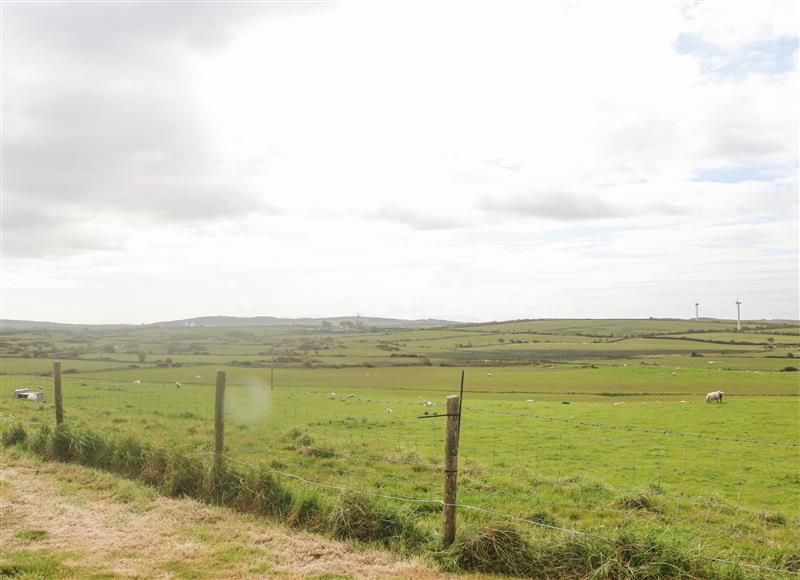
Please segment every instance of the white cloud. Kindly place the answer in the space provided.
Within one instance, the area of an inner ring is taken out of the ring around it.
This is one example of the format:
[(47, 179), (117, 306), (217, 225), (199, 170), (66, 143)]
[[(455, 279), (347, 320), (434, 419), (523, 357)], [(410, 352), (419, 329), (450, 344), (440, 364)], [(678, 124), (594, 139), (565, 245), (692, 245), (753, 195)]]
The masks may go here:
[[(239, 5), (188, 19), (179, 4), (163, 13), (144, 3), (118, 13), (89, 4), (58, 5), (58, 15), (72, 14), (73, 35), (55, 31), (48, 8), (3, 7), (24, 16), (24, 31), (5, 39), (4, 133), (4, 279), (13, 278), (4, 295), (4, 317), (65, 319), (60, 306), (70, 300), (73, 320), (147, 320), (204, 314), (373, 314), (481, 319), (544, 315), (679, 315), (697, 299), (750, 292), (759, 316), (797, 316), (798, 65), (771, 73), (747, 58), (748, 48), (798, 34), (794, 3), (644, 3), (351, 3), (274, 11)], [(742, 57), (733, 76), (708, 68), (708, 54), (678, 49), (682, 34)], [(737, 182), (694, 181), (698, 174), (730, 169), (740, 172)], [(71, 280), (55, 300), (39, 273), (46, 268), (50, 280)], [(87, 47), (86, 34), (103, 29)]]

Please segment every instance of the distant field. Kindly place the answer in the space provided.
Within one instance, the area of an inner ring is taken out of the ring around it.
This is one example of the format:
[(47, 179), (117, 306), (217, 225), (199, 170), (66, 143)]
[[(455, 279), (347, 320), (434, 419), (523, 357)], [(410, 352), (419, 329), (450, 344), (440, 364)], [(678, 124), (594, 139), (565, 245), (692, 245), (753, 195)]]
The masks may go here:
[[(228, 372), (226, 444), (232, 459), (302, 476), (315, 482), (409, 498), (441, 498), (443, 420), (416, 418), (441, 411), (445, 396), (457, 392), (461, 367), (466, 373), (460, 459), (459, 502), (560, 527), (596, 532), (624, 526), (700, 545), (709, 554), (782, 567), (800, 556), (800, 372), (781, 370), (800, 364), (789, 352), (737, 344), (703, 344), (685, 338), (708, 336), (741, 340), (782, 336), (764, 331), (730, 334), (731, 322), (649, 321), (537, 321), (433, 330), (332, 333), (286, 328), (130, 330), (122, 334), (4, 333), (0, 402), (2, 420), (52, 424), (52, 383), (43, 375), (50, 371), (50, 358), (19, 358), (34, 349), (63, 357), (62, 366), (79, 372), (63, 376), (67, 420), (111, 435), (128, 436), (192, 453), (209, 453), (213, 438), (213, 384), (217, 367)], [(48, 402), (43, 405), (11, 399), (13, 388), (42, 386)], [(428, 504), (409, 504), (423, 525), (438, 529), (439, 513)], [(468, 530), (498, 517), (461, 509), (459, 518)], [(728, 395), (721, 405), (704, 404), (705, 393), (721, 389)], [(652, 332), (680, 333), (689, 330), (714, 331), (664, 339), (649, 337)], [(514, 358), (498, 361), (494, 353), (516, 353)], [(338, 492), (315, 489), (314, 493), (333, 498)], [(348, 361), (343, 368), (331, 368), (333, 359)], [(286, 484), (309, 492), (303, 484), (288, 479)], [(99, 354), (113, 361), (83, 360)], [(277, 364), (272, 374), (268, 367), (274, 354)], [(422, 357), (395, 357), (391, 354), (418, 354)]]

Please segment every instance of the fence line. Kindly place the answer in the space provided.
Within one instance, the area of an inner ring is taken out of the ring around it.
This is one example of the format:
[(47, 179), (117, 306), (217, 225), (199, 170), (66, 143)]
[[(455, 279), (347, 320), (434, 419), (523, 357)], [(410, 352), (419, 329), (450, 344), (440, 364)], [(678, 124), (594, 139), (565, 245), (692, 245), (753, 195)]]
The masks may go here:
[[(269, 471), (283, 477), (299, 481), (305, 484), (317, 487), (335, 490), (341, 492), (352, 492), (394, 501), (398, 501), (418, 504), (422, 503), (453, 507), (487, 514), (525, 523), (539, 528), (552, 530), (579, 536), (588, 537), (599, 540), (605, 543), (614, 544), (615, 540), (590, 532), (550, 525), (520, 516), (468, 504), (456, 503), (449, 504), (439, 499), (406, 497), (386, 494), (365, 490), (313, 481), (299, 475), (266, 466), (252, 464), (238, 460), (230, 459), (234, 462), (252, 469)], [(699, 554), (695, 556), (706, 560), (749, 568), (753, 569), (800, 576), (800, 572), (770, 567), (737, 560), (732, 560)]]
[[(467, 503), (449, 502), (440, 499), (412, 497), (403, 495), (395, 495), (318, 481), (284, 470), (265, 465), (257, 465), (226, 456), (225, 459), (252, 469), (264, 470), (285, 478), (295, 480), (303, 484), (343, 492), (357, 492), (368, 496), (409, 503), (440, 505), (444, 508), (459, 508), (520, 522), (539, 528), (551, 530), (578, 536), (590, 537), (606, 543), (612, 543), (616, 541), (591, 532), (556, 526), (518, 515), (498, 511)], [(640, 432), (662, 436), (677, 436), (770, 446), (800, 447), (799, 443), (773, 442), (742, 438), (732, 438), (709, 435), (656, 430), (627, 426), (620, 426), (517, 412), (510, 412), (479, 407), (464, 407), (469, 411), (476, 411), (508, 416), (524, 417), (569, 424), (576, 426), (608, 429), (620, 431)], [(800, 575), (793, 570), (781, 569), (740, 561), (698, 554), (696, 557), (706, 560), (758, 570), (793, 575)], [(401, 463), (438, 470), (439, 466), (425, 463), (397, 460), (379, 456), (366, 456), (366, 458), (395, 463)], [(224, 451), (219, 436), (214, 451), (202, 450), (187, 456), (211, 456), (218, 460)], [(372, 399), (368, 402), (382, 404), (387, 403), (420, 406), (420, 402), (402, 401), (384, 401)], [(359, 458), (351, 454), (344, 456), (333, 450), (313, 447), (303, 448), (333, 453), (342, 459)], [(399, 481), (412, 482), (416, 480), (385, 475), (381, 476)], [(401, 425), (419, 425), (411, 421), (398, 420), (390, 423)], [(513, 496), (510, 494), (475, 490), (480, 494)], [(163, 447), (151, 444), (151, 448), (174, 452), (174, 447)], [(353, 470), (335, 468), (339, 475), (346, 473), (354, 474)], [(728, 508), (736, 512), (757, 513), (737, 508)], [(24, 422), (33, 425), (43, 425), (46, 423)], [(221, 410), (216, 416), (223, 419), (224, 415)], [(500, 428), (484, 427), (499, 432)], [(593, 509), (586, 507), (578, 506), (578, 509)], [(626, 513), (624, 510), (606, 510)], [(479, 427), (474, 433), (479, 434)], [(357, 399), (359, 403), (364, 399)]]

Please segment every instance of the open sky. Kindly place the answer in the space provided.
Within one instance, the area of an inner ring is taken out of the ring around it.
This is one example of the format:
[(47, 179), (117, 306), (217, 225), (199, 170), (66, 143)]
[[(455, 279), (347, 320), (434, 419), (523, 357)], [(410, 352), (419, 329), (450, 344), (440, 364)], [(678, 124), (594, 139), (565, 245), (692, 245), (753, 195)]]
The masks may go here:
[(14, 2), (2, 1), (2, 317), (70, 322), (146, 322), (202, 315), (360, 315), (477, 320), (541, 317), (691, 317), (698, 301), (703, 316), (734, 317), (737, 295), (745, 318), (798, 318), (798, 3), (794, 0), (455, 2)]

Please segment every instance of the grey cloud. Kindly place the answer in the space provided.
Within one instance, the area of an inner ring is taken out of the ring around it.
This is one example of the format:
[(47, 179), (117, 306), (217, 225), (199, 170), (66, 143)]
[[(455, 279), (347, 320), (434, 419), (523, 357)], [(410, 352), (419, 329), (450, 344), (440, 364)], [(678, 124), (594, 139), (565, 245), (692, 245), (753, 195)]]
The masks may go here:
[(648, 214), (679, 215), (688, 213), (689, 209), (667, 203), (649, 204), (626, 204), (612, 203), (596, 195), (582, 195), (566, 192), (535, 192), (531, 194), (505, 198), (487, 197), (479, 202), (478, 207), (486, 212), (507, 217), (529, 217), (562, 221), (577, 221), (584, 220), (624, 218)]
[(213, 140), (205, 134), (192, 107), (193, 99), (180, 70), (181, 57), (189, 51), (214, 50), (226, 44), (244, 23), (255, 18), (278, 18), (285, 11), (311, 8), (264, 4), (120, 3), (29, 3), (6, 5), (1, 29), (4, 36), (3, 143), (5, 256), (26, 255), (61, 247), (78, 251), (92, 246), (92, 239), (102, 249), (122, 243), (86, 233), (79, 235), (80, 225), (50, 229), (46, 239), (30, 245), (24, 238), (17, 244), (13, 232), (35, 230), (47, 219), (42, 208), (78, 219), (96, 212), (135, 216), (146, 221), (169, 223), (202, 222), (260, 212), (275, 213), (279, 210), (264, 200), (264, 193), (245, 187), (247, 172), (263, 170), (272, 161), (269, 155), (243, 161), (248, 168), (225, 166), (215, 154)]
[(454, 229), (463, 226), (458, 221), (435, 213), (427, 213), (422, 211), (396, 207), (383, 208), (373, 214), (372, 217), (403, 225), (415, 230), (433, 230)]

